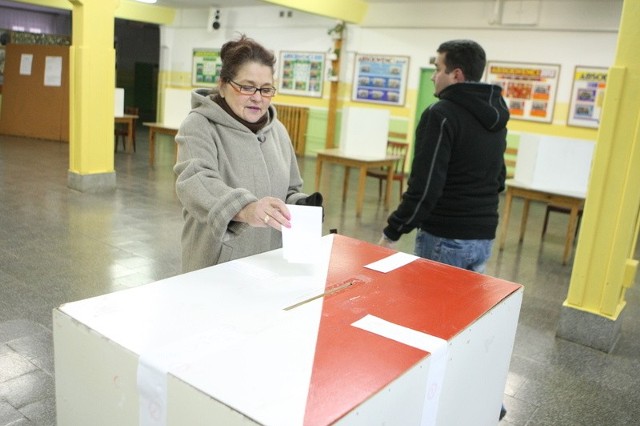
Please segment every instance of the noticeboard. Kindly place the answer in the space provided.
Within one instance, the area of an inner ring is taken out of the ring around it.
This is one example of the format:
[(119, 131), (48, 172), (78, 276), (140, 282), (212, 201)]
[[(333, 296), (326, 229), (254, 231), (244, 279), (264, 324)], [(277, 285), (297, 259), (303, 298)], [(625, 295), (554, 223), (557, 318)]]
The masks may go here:
[(599, 67), (575, 66), (567, 125), (594, 128), (598, 128), (603, 105), (608, 69)]
[(321, 97), (323, 88), (323, 80), (325, 64), (325, 54), (314, 52), (298, 52), (282, 51), (280, 55), (279, 86), (279, 92), (283, 94), (292, 95), (316, 97)]
[(491, 84), (495, 84), (503, 87), (503, 96), (509, 108), (511, 119), (551, 123), (552, 122), (560, 71), (560, 65), (552, 64), (535, 64), (508, 62), (487, 62), (487, 76), (486, 81)]
[(202, 87), (216, 87), (218, 84), (219, 77), (222, 64), (219, 49), (198, 49), (193, 49), (192, 70), (192, 85)]
[(409, 63), (409, 56), (394, 56), (363, 54), (356, 54), (355, 58), (354, 77), (352, 96), (352, 101), (363, 102), (368, 102), (399, 106), (405, 105), (405, 96)]

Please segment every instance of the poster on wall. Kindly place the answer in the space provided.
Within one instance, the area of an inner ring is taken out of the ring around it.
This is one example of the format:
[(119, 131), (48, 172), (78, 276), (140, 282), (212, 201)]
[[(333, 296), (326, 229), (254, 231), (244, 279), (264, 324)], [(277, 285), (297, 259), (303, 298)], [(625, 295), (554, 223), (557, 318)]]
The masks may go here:
[(352, 96), (353, 101), (378, 103), (399, 106), (404, 105), (408, 71), (409, 65), (409, 56), (394, 56), (363, 54), (356, 54), (355, 58), (353, 87)]
[(192, 76), (192, 86), (209, 87), (217, 87), (221, 65), (220, 51), (217, 49), (196, 49), (193, 49)]
[(575, 66), (568, 118), (567, 125), (595, 128), (599, 126), (600, 117), (604, 98), (607, 76), (607, 68), (597, 67)]
[(303, 52), (290, 52), (282, 51), (280, 61), (279, 92), (283, 94), (292, 95), (316, 97), (321, 97), (323, 88), (323, 79), (325, 63), (325, 53)]
[(495, 62), (490, 61), (487, 65), (487, 82), (501, 86), (503, 90), (503, 96), (509, 108), (511, 119), (515, 119), (551, 123), (553, 119), (553, 113), (560, 71), (560, 65), (552, 64), (538, 64)]

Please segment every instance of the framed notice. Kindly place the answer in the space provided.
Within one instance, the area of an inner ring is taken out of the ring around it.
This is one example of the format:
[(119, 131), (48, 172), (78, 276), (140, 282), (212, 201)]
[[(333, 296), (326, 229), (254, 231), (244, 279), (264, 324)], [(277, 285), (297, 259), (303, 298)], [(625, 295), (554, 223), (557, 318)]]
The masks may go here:
[(509, 107), (511, 118), (531, 121), (551, 123), (553, 119), (553, 113), (560, 71), (560, 65), (550, 64), (538, 64), (495, 62), (488, 62), (486, 82), (501, 86), (503, 90), (503, 96)]
[(220, 56), (220, 51), (217, 49), (193, 49), (192, 72), (192, 86), (211, 87), (216, 87), (218, 83), (221, 66), (222, 64)]
[(364, 54), (356, 54), (355, 58), (354, 75), (354, 81), (352, 95), (352, 101), (368, 102), (400, 106), (404, 105), (408, 71), (409, 65), (409, 56), (387, 56)]
[(325, 64), (325, 53), (301, 52), (281, 52), (279, 83), (279, 92), (283, 94), (316, 97), (321, 97), (323, 88), (323, 79)]
[(598, 128), (605, 93), (607, 74), (608, 70), (605, 68), (597, 67), (575, 66), (568, 118), (568, 125), (594, 128)]

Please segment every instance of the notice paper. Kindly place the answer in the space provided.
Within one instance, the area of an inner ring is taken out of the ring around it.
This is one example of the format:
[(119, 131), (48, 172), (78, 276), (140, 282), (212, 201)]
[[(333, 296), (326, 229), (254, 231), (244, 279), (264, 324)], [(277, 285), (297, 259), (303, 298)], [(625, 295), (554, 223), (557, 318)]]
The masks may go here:
[(320, 254), (322, 230), (322, 207), (291, 205), (286, 205), (291, 214), (291, 228), (282, 227), (283, 247), (283, 255), (284, 259), (292, 263), (314, 263), (320, 258)]
[(46, 56), (45, 61), (45, 65), (44, 86), (54, 86), (58, 87), (61, 86), (62, 66), (62, 57), (58, 56)]
[(21, 57), (19, 74), (22, 75), (31, 75), (32, 71), (33, 54), (22, 54)]

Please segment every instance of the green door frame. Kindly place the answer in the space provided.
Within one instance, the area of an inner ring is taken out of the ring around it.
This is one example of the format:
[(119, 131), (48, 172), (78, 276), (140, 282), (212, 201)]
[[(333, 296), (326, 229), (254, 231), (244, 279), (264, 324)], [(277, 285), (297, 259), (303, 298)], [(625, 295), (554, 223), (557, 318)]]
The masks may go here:
[[(424, 111), (428, 106), (434, 103), (438, 100), (434, 93), (434, 86), (431, 78), (435, 70), (432, 66), (428, 68), (420, 68), (420, 76), (417, 96), (414, 121), (416, 127), (417, 126)], [(413, 129), (412, 138), (415, 150), (415, 129)], [(413, 149), (410, 155), (410, 165), (413, 159)]]

